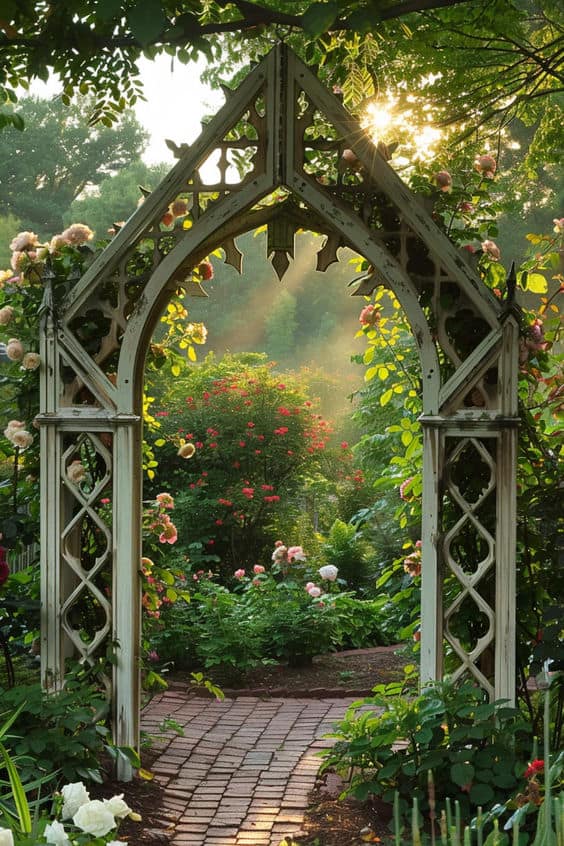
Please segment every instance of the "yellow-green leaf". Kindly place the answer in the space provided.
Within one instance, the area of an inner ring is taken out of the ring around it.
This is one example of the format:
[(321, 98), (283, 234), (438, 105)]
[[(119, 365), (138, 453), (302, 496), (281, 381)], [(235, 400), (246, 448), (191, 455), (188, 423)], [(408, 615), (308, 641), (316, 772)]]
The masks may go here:
[(197, 360), (197, 356), (195, 350), (193, 346), (189, 346), (188, 349), (188, 357), (190, 361), (194, 362)]
[(388, 390), (384, 392), (380, 398), (380, 404), (382, 407), (389, 403), (389, 402), (392, 397), (393, 393), (392, 389), (388, 389)]
[(526, 288), (533, 293), (540, 294), (546, 293), (548, 289), (548, 285), (547, 281), (543, 275), (539, 273), (529, 273), (527, 277)]
[(165, 445), (166, 444), (166, 440), (162, 438), (155, 440), (154, 445), (157, 447), (161, 447)]
[(388, 378), (389, 374), (389, 371), (387, 367), (383, 366), (378, 369), (378, 376), (380, 380), (384, 380)]
[(151, 772), (142, 768), (141, 768), (137, 770), (137, 775), (142, 779), (149, 781), (154, 779), (154, 774)]
[(174, 364), (173, 366), (172, 364), (171, 371), (173, 376), (177, 377), (179, 376), (181, 372), (181, 368), (178, 364)]

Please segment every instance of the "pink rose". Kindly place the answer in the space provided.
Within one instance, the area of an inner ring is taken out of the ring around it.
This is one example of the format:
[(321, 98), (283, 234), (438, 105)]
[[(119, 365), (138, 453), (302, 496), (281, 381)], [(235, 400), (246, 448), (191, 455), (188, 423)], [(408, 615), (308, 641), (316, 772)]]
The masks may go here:
[(485, 240), (482, 244), (482, 249), (485, 255), (486, 255), (493, 261), (497, 261), (500, 259), (501, 253), (500, 249), (493, 241), (489, 240)]

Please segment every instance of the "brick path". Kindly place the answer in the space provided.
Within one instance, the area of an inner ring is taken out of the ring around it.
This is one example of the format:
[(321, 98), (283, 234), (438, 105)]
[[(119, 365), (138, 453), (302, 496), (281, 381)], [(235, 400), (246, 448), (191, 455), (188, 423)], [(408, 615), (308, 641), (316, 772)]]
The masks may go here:
[(308, 793), (312, 788), (321, 762), (315, 753), (332, 742), (322, 737), (345, 712), (352, 699), (260, 699), (250, 696), (226, 699), (222, 702), (191, 696), (187, 692), (171, 689), (152, 701), (141, 717), (143, 728), (152, 734), (158, 734), (163, 719), (170, 717), (183, 727), (184, 736), (169, 733), (154, 744), (160, 755), (150, 768), (164, 788), (163, 822), (174, 831), (170, 843), (174, 846), (277, 846), (286, 834), (294, 834), (301, 829)]

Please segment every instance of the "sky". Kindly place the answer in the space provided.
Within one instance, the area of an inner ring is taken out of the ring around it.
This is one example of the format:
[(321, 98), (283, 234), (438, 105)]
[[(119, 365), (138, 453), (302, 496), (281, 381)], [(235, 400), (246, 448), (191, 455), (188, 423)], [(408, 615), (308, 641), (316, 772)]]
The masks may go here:
[[(150, 135), (150, 140), (143, 157), (147, 165), (164, 161), (174, 163), (175, 158), (164, 142), (168, 138), (178, 143), (192, 143), (201, 132), (201, 120), (206, 115), (213, 114), (223, 105), (224, 99), (221, 91), (215, 91), (201, 82), (200, 76), (204, 66), (203, 62), (184, 65), (163, 54), (152, 61), (141, 59), (140, 68), (146, 101), (138, 101), (134, 108), (137, 118)], [(46, 83), (33, 82), (30, 93), (43, 97), (50, 97), (59, 93), (62, 88), (55, 78)]]
[(183, 65), (167, 56), (159, 56), (153, 62), (143, 59), (140, 63), (140, 68), (146, 102), (140, 101), (135, 105), (135, 112), (139, 121), (150, 134), (151, 139), (143, 158), (147, 164), (165, 161), (174, 162), (175, 160), (165, 143), (165, 139), (170, 139), (178, 143), (192, 143), (201, 132), (201, 120), (206, 115), (215, 114), (224, 102), (222, 93), (213, 89), (201, 82), (200, 75), (204, 66), (203, 62)]

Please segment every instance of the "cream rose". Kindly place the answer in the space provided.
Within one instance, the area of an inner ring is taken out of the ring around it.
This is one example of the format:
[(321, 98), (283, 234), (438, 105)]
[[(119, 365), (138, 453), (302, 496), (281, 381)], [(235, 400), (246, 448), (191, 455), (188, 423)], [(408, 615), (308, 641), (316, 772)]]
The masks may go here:
[(7, 344), (5, 352), (8, 358), (12, 361), (19, 361), (23, 358), (24, 352), (22, 344), (18, 339), (10, 339)]
[(123, 799), (123, 794), (113, 796), (111, 799), (103, 799), (104, 804), (116, 818), (123, 819), (131, 813), (131, 809)]
[(65, 832), (64, 827), (61, 822), (55, 821), (49, 824), (45, 828), (44, 835), (48, 844), (53, 844), (53, 846), (71, 846), (71, 842)]
[(115, 820), (113, 815), (106, 805), (101, 800), (92, 800), (81, 806), (73, 817), (74, 824), (83, 831), (98, 837), (103, 837), (111, 831), (115, 826)]
[(76, 783), (70, 783), (64, 786), (61, 791), (64, 801), (61, 815), (63, 820), (73, 817), (82, 806), (90, 801), (89, 793), (81, 781)]
[(38, 353), (33, 352), (29, 352), (24, 355), (22, 362), (22, 367), (27, 370), (34, 370), (38, 368), (41, 362), (41, 358)]

